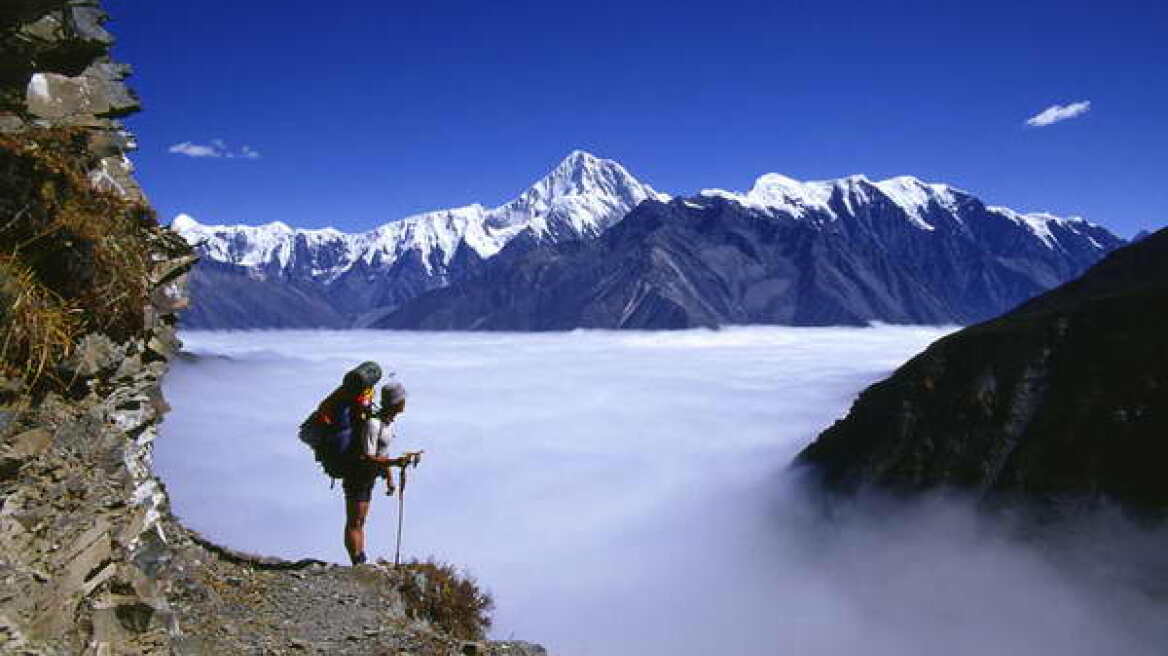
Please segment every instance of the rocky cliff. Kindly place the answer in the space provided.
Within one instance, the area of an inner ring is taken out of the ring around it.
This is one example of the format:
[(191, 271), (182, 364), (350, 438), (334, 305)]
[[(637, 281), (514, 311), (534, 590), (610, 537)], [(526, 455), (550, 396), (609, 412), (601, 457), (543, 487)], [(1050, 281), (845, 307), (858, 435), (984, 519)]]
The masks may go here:
[(116, 118), (137, 108), (134, 96), (121, 82), (129, 70), (107, 58), (112, 37), (102, 28), (105, 14), (96, 1), (11, 0), (0, 7), (0, 345), (0, 652), (28, 654), (197, 654), (288, 653), (539, 654), (544, 650), (531, 644), (483, 642), (490, 599), (448, 568), (416, 563), (397, 569), (381, 563), (353, 568), (310, 561), (286, 562), (231, 552), (185, 529), (170, 513), (165, 487), (151, 472), (151, 449), (167, 406), (159, 383), (178, 347), (176, 313), (187, 306), (186, 283), (195, 258), (184, 239), (157, 224), (132, 176), (126, 153), (134, 144)]
[(1156, 515), (1168, 514), (1168, 479), (1163, 472), (1168, 456), (1168, 250), (1167, 228), (1116, 251), (1079, 278), (1033, 300), (1006, 315), (947, 336), (860, 395), (847, 416), (819, 436), (796, 460), (829, 490), (847, 495), (870, 487), (907, 493), (955, 487), (994, 502), (1021, 499), (1049, 504), (1109, 501)]

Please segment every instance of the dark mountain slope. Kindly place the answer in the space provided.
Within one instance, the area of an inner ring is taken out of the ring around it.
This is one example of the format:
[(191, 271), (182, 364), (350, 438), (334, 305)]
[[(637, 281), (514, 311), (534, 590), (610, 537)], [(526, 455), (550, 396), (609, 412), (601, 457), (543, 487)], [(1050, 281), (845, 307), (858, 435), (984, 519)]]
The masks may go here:
[(335, 308), (323, 291), (312, 285), (296, 285), (283, 280), (257, 279), (240, 267), (204, 260), (191, 273), (189, 287), (193, 302), (182, 318), (184, 328), (208, 329), (307, 328), (347, 328), (352, 322)]
[(936, 342), (885, 380), (863, 391), (846, 418), (837, 422), (801, 453), (796, 463), (812, 467), (827, 489), (848, 494), (869, 486), (908, 492), (944, 487), (968, 488), (983, 497), (1111, 499), (1133, 508), (1168, 511), (1168, 287), (1168, 232), (1167, 228), (1111, 254), (1082, 277), (1037, 298), (997, 319), (968, 328)]

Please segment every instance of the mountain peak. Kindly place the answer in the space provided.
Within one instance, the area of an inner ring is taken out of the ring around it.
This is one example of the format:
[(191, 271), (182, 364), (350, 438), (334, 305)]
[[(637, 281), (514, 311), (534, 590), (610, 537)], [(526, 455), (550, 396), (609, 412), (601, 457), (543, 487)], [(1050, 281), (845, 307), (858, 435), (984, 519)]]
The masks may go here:
[(547, 174), (528, 189), (516, 202), (525, 203), (554, 203), (563, 198), (575, 196), (599, 196), (603, 197), (641, 200), (646, 197), (662, 198), (663, 196), (638, 180), (617, 161), (598, 157), (589, 152), (577, 149), (572, 151)]
[(774, 189), (781, 188), (794, 189), (803, 187), (803, 183), (795, 179), (789, 177), (782, 174), (772, 172), (764, 174), (757, 178), (750, 193), (754, 193), (756, 190), (761, 191), (767, 189)]
[(599, 158), (587, 151), (579, 149), (574, 149), (562, 160), (561, 165), (562, 166), (569, 163), (587, 163), (599, 161)]
[(781, 174), (771, 172), (758, 177), (749, 191), (744, 194), (718, 189), (706, 189), (701, 191), (699, 195), (722, 197), (744, 206), (763, 211), (780, 210), (785, 211), (796, 217), (800, 217), (810, 211), (818, 210), (831, 214), (831, 210), (828, 205), (832, 192), (832, 182), (802, 182)]
[(195, 230), (203, 226), (196, 219), (185, 213), (179, 213), (172, 221), (170, 227), (177, 232), (181, 233), (186, 231)]
[(578, 149), (572, 151), (547, 174), (514, 200), (490, 211), (485, 225), (488, 230), (514, 230), (521, 227), (530, 228), (537, 236), (557, 239), (576, 239), (586, 236), (595, 236), (620, 219), (630, 210), (645, 199), (668, 200), (668, 196), (659, 193), (633, 176), (617, 161), (597, 157), (591, 153)]
[(882, 195), (902, 209), (911, 223), (920, 229), (929, 230), (935, 228), (924, 219), (929, 207), (934, 202), (949, 208), (957, 202), (952, 188), (943, 184), (930, 184), (908, 174), (874, 182), (862, 173), (836, 179), (803, 182), (777, 173), (767, 173), (758, 178), (750, 190), (744, 194), (717, 189), (702, 190), (701, 195), (722, 197), (747, 207), (765, 212), (782, 211), (798, 218), (817, 211), (828, 217), (836, 217), (836, 211), (831, 204), (833, 196), (838, 191), (844, 195), (844, 203), (865, 202), (875, 194)]
[(275, 220), (262, 225), (261, 228), (266, 228), (276, 232), (290, 233), (295, 232), (295, 229), (283, 221)]
[[(573, 150), (546, 176), (541, 181), (536, 183), (536, 188), (546, 180), (574, 182), (573, 191), (587, 191), (579, 188), (593, 186), (601, 179), (607, 176), (628, 180), (635, 180), (622, 165), (613, 160), (599, 158), (588, 152), (581, 150)], [(560, 191), (566, 191), (562, 185)]]

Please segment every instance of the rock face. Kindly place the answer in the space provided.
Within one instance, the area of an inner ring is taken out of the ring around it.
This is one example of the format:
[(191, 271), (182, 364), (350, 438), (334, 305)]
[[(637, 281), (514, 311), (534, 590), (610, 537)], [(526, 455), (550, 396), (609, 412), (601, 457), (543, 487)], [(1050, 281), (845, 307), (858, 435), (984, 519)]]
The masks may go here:
[(953, 487), (993, 499), (1114, 501), (1130, 508), (1168, 513), (1168, 481), (1162, 465), (1168, 460), (1168, 269), (1168, 232), (1167, 228), (1113, 253), (1078, 279), (1041, 296), (999, 318), (965, 329), (936, 342), (885, 380), (864, 390), (846, 417), (827, 430), (797, 458), (828, 490), (848, 494), (870, 487), (907, 492)]
[(206, 226), (183, 214), (171, 226), (196, 247), (205, 261), (194, 272), (192, 284), (193, 307), (183, 321), (190, 328), (329, 327), (364, 325), (418, 295), (471, 275), (519, 234), (547, 244), (596, 237), (645, 198), (665, 198), (633, 177), (620, 164), (577, 150), (516, 199), (492, 209), (477, 205), (420, 214), (389, 223), (367, 233), (347, 234), (332, 229), (296, 230), (280, 222), (259, 226)]
[(125, 154), (136, 147), (134, 140), (117, 118), (138, 111), (140, 102), (123, 82), (132, 72), (127, 65), (113, 62), (107, 52), (115, 40), (102, 26), (107, 16), (98, 3), (92, 0), (13, 0), (0, 9), (0, 40), (4, 54), (0, 61), (0, 132), (18, 132), (30, 127), (75, 126), (89, 128), (91, 150), (99, 159), (91, 174), (94, 184), (126, 196), (142, 197), (141, 190), (132, 176), (133, 167)]
[(580, 327), (661, 329), (729, 324), (854, 325), (875, 321), (898, 323), (969, 323), (996, 315), (1082, 272), (1122, 241), (1104, 229), (1081, 220), (1021, 214), (987, 206), (965, 192), (904, 177), (873, 184), (860, 176), (826, 183), (799, 183), (774, 175), (762, 177), (749, 195), (710, 190), (695, 198), (645, 202), (596, 240), (558, 244), (516, 239), (474, 277), (419, 297), (372, 325), (377, 327), (420, 329), (551, 330)]
[[(123, 152), (133, 141), (113, 119), (136, 105), (120, 80), (128, 70), (110, 62), (106, 53), (112, 39), (101, 27), (105, 15), (96, 1), (13, 0), (0, 7), (0, 118), (3, 196), (0, 206), (0, 396), (0, 654), (156, 654), (319, 653), (508, 654), (536, 656), (545, 651), (528, 643), (463, 640), (442, 629), (443, 613), (434, 609), (435, 576), (423, 566), (395, 569), (379, 565), (351, 568), (308, 562), (292, 563), (237, 554), (188, 532), (170, 513), (166, 491), (151, 471), (152, 445), (167, 407), (159, 386), (169, 358), (177, 352), (176, 313), (187, 307), (187, 278), (196, 258), (182, 237), (157, 225), (141, 200)], [(77, 224), (108, 227), (100, 252), (66, 229)], [(108, 326), (110, 334), (91, 331), (61, 345), (52, 340), (76, 326)], [(8, 346), (29, 341), (33, 357), (18, 359)], [(134, 258), (98, 261), (117, 250), (134, 253)], [(57, 152), (46, 147), (54, 136), (69, 147)], [(127, 322), (89, 320), (106, 312)], [(18, 236), (32, 229), (45, 234), (32, 240)], [(61, 357), (37, 359), (36, 353), (60, 353)], [(54, 310), (66, 300), (71, 304), (57, 316)], [(110, 272), (134, 271), (113, 280)]]

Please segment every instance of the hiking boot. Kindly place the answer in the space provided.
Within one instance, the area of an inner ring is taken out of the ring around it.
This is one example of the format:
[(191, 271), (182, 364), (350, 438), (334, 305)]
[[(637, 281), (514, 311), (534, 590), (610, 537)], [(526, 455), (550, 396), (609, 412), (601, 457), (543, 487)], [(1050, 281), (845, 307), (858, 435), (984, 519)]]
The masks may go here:
[(365, 564), (367, 559), (365, 552), (361, 552), (351, 557), (352, 563), (354, 566), (357, 565)]

